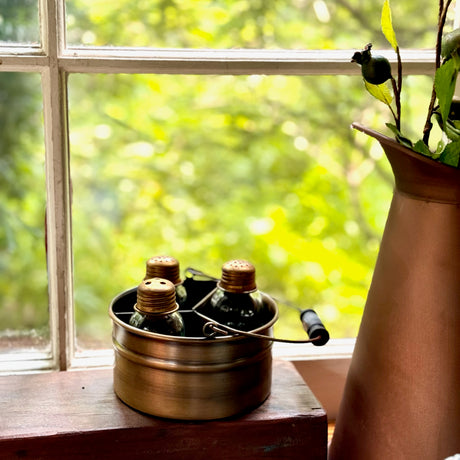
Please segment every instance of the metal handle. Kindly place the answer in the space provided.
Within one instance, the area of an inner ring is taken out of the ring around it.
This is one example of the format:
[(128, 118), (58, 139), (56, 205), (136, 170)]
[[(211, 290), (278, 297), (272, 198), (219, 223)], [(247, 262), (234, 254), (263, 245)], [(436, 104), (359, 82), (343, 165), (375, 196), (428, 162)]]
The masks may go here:
[(251, 332), (238, 330), (222, 324), (196, 310), (201, 306), (213, 295), (217, 288), (215, 288), (199, 301), (192, 309), (200, 317), (207, 321), (203, 327), (203, 334), (208, 337), (213, 338), (219, 333), (226, 335), (229, 333), (276, 342), (289, 343), (312, 343), (318, 346), (326, 344), (329, 339), (329, 334), (315, 312), (311, 309), (305, 310), (301, 313), (301, 318), (304, 328), (309, 336), (309, 340), (300, 340), (282, 339)]
[[(251, 338), (255, 338), (274, 342), (291, 343), (296, 344), (311, 343), (315, 344), (320, 341), (321, 337), (319, 336), (305, 340), (299, 340), (283, 339), (256, 333), (235, 329), (217, 322), (209, 318), (207, 318), (199, 312), (194, 312), (202, 317), (209, 320), (203, 327), (203, 334), (208, 337), (213, 338), (219, 333), (226, 335), (230, 333), (247, 337)], [(208, 329), (211, 332), (207, 332)], [(327, 342), (325, 342), (320, 345), (322, 345)]]

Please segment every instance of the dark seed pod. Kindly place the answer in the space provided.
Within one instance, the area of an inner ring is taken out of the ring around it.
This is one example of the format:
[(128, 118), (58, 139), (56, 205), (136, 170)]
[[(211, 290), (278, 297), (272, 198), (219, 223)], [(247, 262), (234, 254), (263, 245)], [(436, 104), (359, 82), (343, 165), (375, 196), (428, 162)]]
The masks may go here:
[(378, 55), (373, 56), (371, 53), (372, 44), (370, 43), (361, 51), (355, 52), (351, 61), (358, 63), (361, 67), (362, 75), (365, 80), (370, 83), (376, 85), (382, 84), (392, 77), (391, 72), (391, 66), (389, 62), (385, 57)]

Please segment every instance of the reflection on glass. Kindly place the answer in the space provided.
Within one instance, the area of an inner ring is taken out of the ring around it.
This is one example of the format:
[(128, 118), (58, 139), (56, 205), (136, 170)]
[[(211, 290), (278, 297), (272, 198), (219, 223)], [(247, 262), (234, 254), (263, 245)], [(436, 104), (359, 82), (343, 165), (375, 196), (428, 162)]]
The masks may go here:
[[(393, 184), (389, 168), (380, 149), (365, 136), (352, 133), (349, 126), (352, 121), (360, 121), (379, 128), (390, 119), (383, 104), (379, 105), (363, 90), (361, 79), (356, 77), (219, 76), (70, 75), (71, 170), (73, 185), (73, 217), (76, 315), (79, 341), (82, 346), (110, 345), (110, 324), (107, 312), (108, 304), (116, 294), (138, 284), (144, 275), (145, 261), (153, 255), (167, 254), (179, 259), (182, 269), (190, 265), (218, 277), (223, 262), (236, 258), (247, 258), (256, 266), (259, 288), (303, 308), (315, 307), (334, 337), (350, 337), (356, 334), (370, 281)], [(406, 94), (413, 97), (403, 108), (406, 120), (423, 126), (425, 101), (418, 98), (420, 87), (429, 96), (430, 80), (424, 77), (406, 78)], [(281, 336), (303, 338), (304, 334), (296, 311), (285, 307), (277, 327)]]
[(41, 118), (41, 87), (39, 74), (0, 73), (0, 124), (2, 132), (0, 139), (0, 331), (0, 351), (19, 349), (49, 349), (49, 342), (47, 274), (44, 234), (45, 202), (45, 184), (43, 134)]
[(4, 1), (0, 1), (0, 45), (12, 43), (31, 44), (36, 44), (40, 43), (38, 13), (38, 0), (26, 0)]
[[(370, 0), (365, 2), (361, 0), (336, 1), (314, 0), (243, 0), (239, 1), (229, 0), (176, 0), (168, 1), (158, 0), (133, 2), (128, 0), (66, 0), (68, 41), (72, 45), (109, 46), (135, 46), (184, 48), (323, 49), (360, 49), (371, 40), (374, 44), (374, 49), (381, 47), (389, 48), (380, 29), (381, 0)], [(432, 48), (435, 41), (435, 27), (437, 15), (437, 3), (430, 0), (409, 0), (402, 2), (392, 2), (394, 24), (401, 48)]]

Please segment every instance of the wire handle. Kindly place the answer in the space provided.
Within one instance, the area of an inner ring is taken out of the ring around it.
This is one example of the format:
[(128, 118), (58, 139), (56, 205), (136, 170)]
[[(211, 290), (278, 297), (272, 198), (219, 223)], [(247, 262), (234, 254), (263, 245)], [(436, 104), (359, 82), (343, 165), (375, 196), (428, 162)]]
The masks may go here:
[(326, 344), (329, 339), (329, 334), (322, 323), (314, 310), (308, 309), (302, 312), (300, 317), (305, 330), (309, 336), (309, 339), (303, 340), (299, 340), (283, 339), (256, 333), (246, 331), (242, 331), (222, 324), (196, 310), (209, 300), (218, 287), (216, 287), (198, 302), (192, 309), (198, 316), (207, 321), (203, 327), (203, 333), (206, 337), (215, 338), (218, 333), (226, 335), (230, 333), (252, 338), (256, 338), (264, 340), (268, 340), (273, 342), (292, 343), (298, 344), (303, 343), (312, 343), (318, 346)]

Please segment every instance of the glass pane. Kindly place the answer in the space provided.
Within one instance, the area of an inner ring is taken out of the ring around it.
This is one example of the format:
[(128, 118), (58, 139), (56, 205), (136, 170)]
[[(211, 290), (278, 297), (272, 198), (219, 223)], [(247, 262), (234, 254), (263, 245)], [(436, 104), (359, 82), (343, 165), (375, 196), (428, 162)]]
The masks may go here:
[[(191, 266), (218, 277), (223, 262), (240, 256), (255, 263), (259, 288), (303, 308), (315, 307), (335, 338), (355, 336), (359, 324), (392, 191), (393, 179), (381, 149), (365, 136), (350, 131), (350, 121), (361, 121), (377, 128), (390, 120), (383, 104), (374, 104), (363, 88), (361, 79), (351, 77), (215, 76), (70, 75), (71, 170), (73, 187), (73, 219), (76, 316), (80, 346), (110, 346), (110, 324), (107, 312), (110, 301), (117, 294), (138, 284), (144, 275), (146, 258), (166, 253), (179, 259), (182, 269)], [(412, 96), (422, 89), (429, 97), (431, 81), (425, 77), (406, 78), (405, 119), (423, 126), (424, 101)], [(296, 311), (283, 306), (276, 333), (284, 337), (305, 337)]]
[[(309, 49), (360, 49), (370, 41), (374, 43), (374, 48), (381, 47), (390, 48), (380, 30), (381, 0), (350, 0), (346, 1), (304, 0), (200, 0), (155, 0), (143, 1), (117, 0), (66, 0), (67, 10), (68, 42), (72, 45), (169, 47), (176, 48), (222, 48)], [(430, 0), (410, 0), (392, 3), (394, 25), (401, 48), (434, 48), (437, 19), (437, 2)]]
[(2, 133), (0, 139), (0, 240), (0, 351), (34, 348), (49, 349), (49, 323), (44, 221), (45, 217), (45, 183), (40, 75), (36, 74), (14, 73), (0, 73), (0, 124)]
[(0, 42), (10, 42), (26, 44), (36, 44), (40, 43), (38, 13), (38, 0), (0, 0)]

